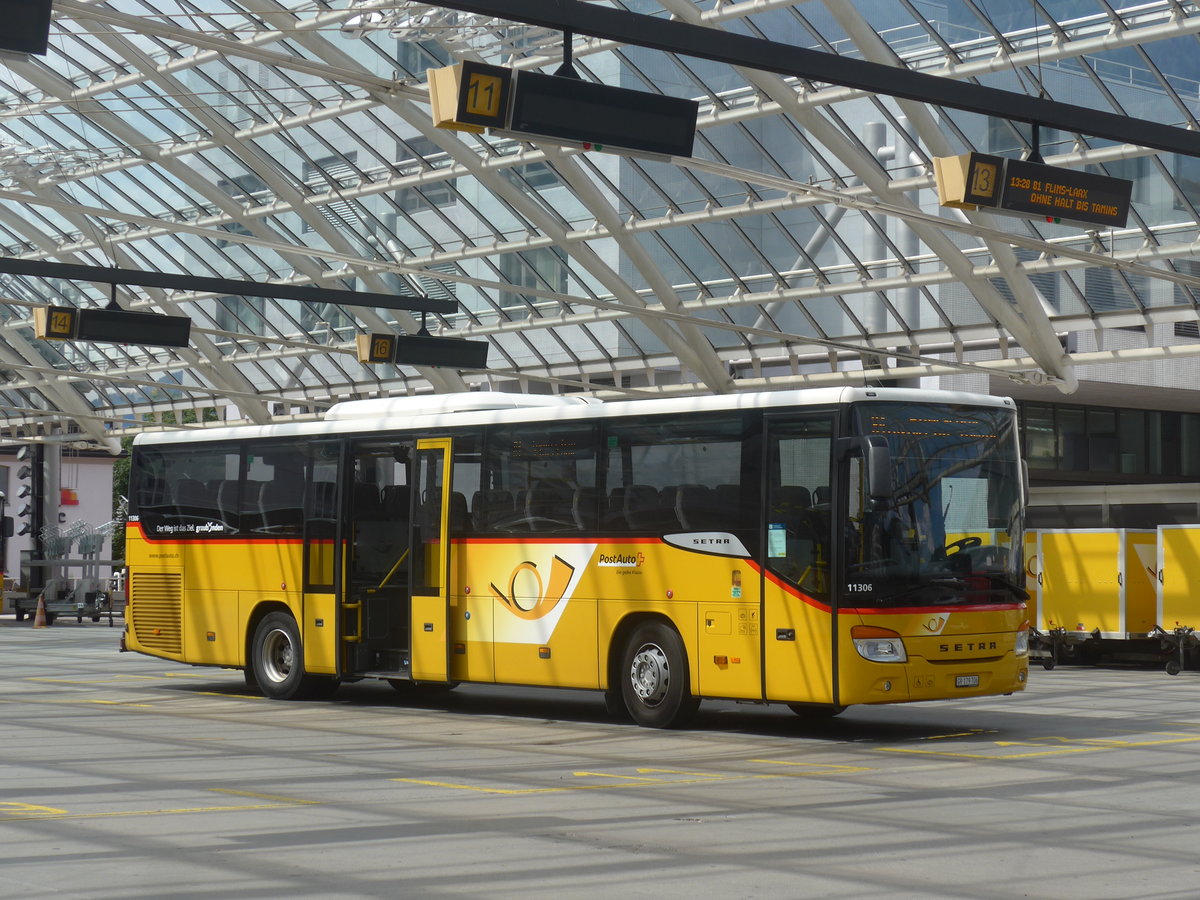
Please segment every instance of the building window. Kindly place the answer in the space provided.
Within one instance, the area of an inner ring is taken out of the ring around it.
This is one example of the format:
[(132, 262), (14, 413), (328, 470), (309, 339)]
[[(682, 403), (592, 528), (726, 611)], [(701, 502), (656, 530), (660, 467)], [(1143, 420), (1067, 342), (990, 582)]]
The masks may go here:
[[(564, 256), (555, 248), (539, 248), (521, 253), (502, 255), (499, 259), (500, 274), (505, 281), (517, 288), (530, 288), (550, 291), (561, 294), (567, 292), (568, 270)], [(523, 311), (525, 302), (537, 304), (541, 298), (523, 295), (518, 291), (501, 291), (500, 296), (501, 307), (511, 315)]]
[(1103, 483), (1117, 481), (1200, 480), (1200, 414), (1162, 411), (1025, 403), (1020, 406), (1024, 452), (1030, 470), (1042, 481), (1052, 481), (1059, 477), (1065, 481)]
[[(452, 161), (448, 154), (427, 138), (420, 136), (405, 139), (398, 149), (396, 169), (402, 174), (409, 175), (433, 169), (450, 167)], [(457, 203), (456, 185), (457, 179), (449, 178), (443, 181), (434, 182), (415, 187), (403, 188), (397, 192), (396, 202), (403, 211), (411, 213), (425, 209), (444, 208)]]
[[(317, 194), (336, 194), (341, 190), (358, 186), (362, 182), (356, 168), (356, 152), (351, 152), (343, 156), (333, 156), (303, 163), (303, 182)], [(321, 214), (334, 227), (344, 228), (359, 224), (362, 220), (353, 201), (336, 199), (318, 208)], [(315, 230), (306, 219), (301, 227), (304, 234)]]

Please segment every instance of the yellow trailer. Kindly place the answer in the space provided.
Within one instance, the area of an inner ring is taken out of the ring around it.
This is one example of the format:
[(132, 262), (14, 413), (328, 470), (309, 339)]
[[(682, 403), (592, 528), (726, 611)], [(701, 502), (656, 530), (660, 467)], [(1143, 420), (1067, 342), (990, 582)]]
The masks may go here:
[(1025, 588), (1028, 594), (1027, 606), (1030, 626), (1040, 632), (1047, 631), (1042, 611), (1041, 594), (1041, 563), (1038, 545), (1038, 530), (1027, 529), (1024, 534)]
[(1027, 576), (1036, 582), (1034, 626), (1051, 653), (1042, 662), (1049, 669), (1061, 654), (1093, 662), (1103, 651), (1122, 651), (1104, 643), (1142, 641), (1155, 635), (1157, 594), (1156, 567), (1157, 535), (1155, 531), (1135, 529), (1043, 529), (1036, 532), (1036, 543), (1027, 563)]
[(1197, 588), (1200, 584), (1200, 525), (1161, 525), (1157, 532), (1156, 635), (1176, 652), (1166, 668), (1170, 674), (1176, 674), (1187, 666), (1190, 657), (1195, 668), (1197, 640), (1195, 632), (1200, 625), (1200, 599), (1197, 594)]

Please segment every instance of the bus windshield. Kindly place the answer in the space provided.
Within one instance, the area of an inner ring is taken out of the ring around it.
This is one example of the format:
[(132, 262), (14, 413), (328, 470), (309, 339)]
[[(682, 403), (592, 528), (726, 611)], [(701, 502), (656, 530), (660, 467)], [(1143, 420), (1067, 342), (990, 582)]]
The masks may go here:
[(1024, 599), (1022, 474), (1019, 463), (1015, 413), (1009, 408), (903, 403), (865, 403), (856, 407), (852, 422), (859, 437), (878, 443), (878, 435), (886, 440), (891, 468), (891, 490), (871, 488), (864, 457), (850, 459), (846, 586), (849, 605), (887, 607), (1010, 603)]

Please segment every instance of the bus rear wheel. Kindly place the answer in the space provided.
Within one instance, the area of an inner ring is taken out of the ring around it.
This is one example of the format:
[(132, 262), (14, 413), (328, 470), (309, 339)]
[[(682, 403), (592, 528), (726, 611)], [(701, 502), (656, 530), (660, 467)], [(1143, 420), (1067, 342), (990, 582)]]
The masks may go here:
[(285, 700), (302, 699), (315, 693), (319, 686), (319, 678), (305, 674), (302, 641), (297, 623), (291, 615), (281, 612), (272, 612), (265, 616), (257, 626), (252, 644), (251, 667), (254, 681), (261, 692), (269, 698)]
[(668, 728), (683, 726), (695, 714), (700, 699), (691, 694), (686, 651), (679, 633), (664, 622), (644, 622), (635, 629), (626, 646), (620, 665), (621, 691), (625, 706), (634, 722), (645, 727)]

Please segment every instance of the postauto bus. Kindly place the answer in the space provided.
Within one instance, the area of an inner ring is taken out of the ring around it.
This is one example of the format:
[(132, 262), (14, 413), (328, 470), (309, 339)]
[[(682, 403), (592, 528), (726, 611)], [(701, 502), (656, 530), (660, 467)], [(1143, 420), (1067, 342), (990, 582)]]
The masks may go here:
[(127, 649), (194, 665), (242, 668), (247, 684), (278, 700), (326, 694), (340, 683), (375, 677), (405, 690), (470, 682), (591, 688), (642, 726), (669, 727), (685, 723), (703, 697), (785, 703), (801, 715), (828, 716), (848, 706), (1004, 694), (1023, 689), (1027, 673), (1028, 625), (1022, 561), (1024, 494), (1014, 403), (1006, 398), (904, 389), (833, 389), (609, 402), (581, 398), (475, 393), (343, 402), (318, 421), (141, 434), (134, 442), (128, 544)]

